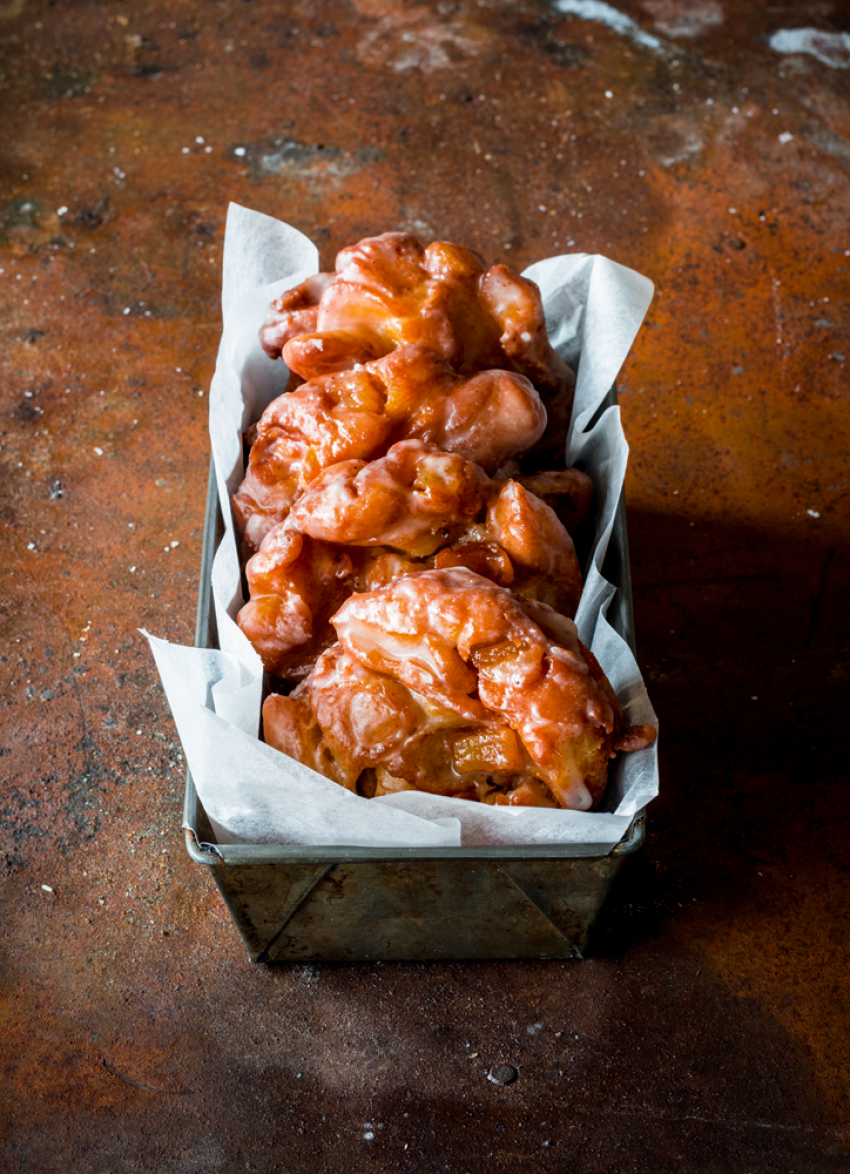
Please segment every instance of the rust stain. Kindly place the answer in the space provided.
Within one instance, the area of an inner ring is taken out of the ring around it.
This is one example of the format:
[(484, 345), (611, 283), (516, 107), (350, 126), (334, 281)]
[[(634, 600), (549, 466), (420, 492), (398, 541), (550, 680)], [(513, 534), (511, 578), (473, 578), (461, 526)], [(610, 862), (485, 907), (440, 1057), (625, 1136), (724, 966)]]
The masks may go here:
[[(626, 1152), (636, 1169), (838, 1169), (848, 1159), (847, 848), (840, 817), (848, 776), (842, 746), (850, 678), (847, 366), (850, 361), (850, 74), (805, 54), (778, 54), (768, 40), (791, 16), (760, 5), (624, 1), (616, 7), (662, 49), (544, 3), (391, 4), (376, 0), (200, 5), (194, 0), (124, 9), (33, 1), (0, 6), (0, 464), (0, 851), (4, 904), (4, 1161), (11, 1170), (274, 1170), (283, 1136), (292, 1170), (478, 1168), (611, 1170)], [(647, 845), (625, 868), (588, 962), (250, 968), (209, 877), (186, 857), (180, 836), (183, 755), (138, 626), (182, 643), (192, 640), (207, 470), (206, 400), (218, 338), (222, 227), (229, 199), (287, 219), (318, 242), (326, 266), (340, 246), (389, 227), (457, 240), (517, 267), (559, 251), (602, 252), (651, 276), (659, 292), (619, 383), (632, 460), (627, 485), (640, 657), (663, 722), (664, 792), (650, 818)], [(803, 0), (792, 23), (840, 32), (837, 13)], [(521, 1074), (505, 1088), (486, 1080), (499, 1065)]]

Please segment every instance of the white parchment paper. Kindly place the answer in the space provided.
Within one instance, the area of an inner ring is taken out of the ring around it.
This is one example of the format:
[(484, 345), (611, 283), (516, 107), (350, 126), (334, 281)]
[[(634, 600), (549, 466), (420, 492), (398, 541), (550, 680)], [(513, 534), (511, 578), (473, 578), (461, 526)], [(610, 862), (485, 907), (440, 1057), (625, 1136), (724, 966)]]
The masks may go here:
[[(634, 815), (658, 792), (657, 747), (616, 757), (603, 810), (594, 813), (490, 806), (411, 791), (370, 800), (356, 796), (258, 740), (263, 671), (260, 659), (234, 621), (243, 600), (229, 497), (243, 477), (242, 433), (284, 389), (289, 375), (284, 363), (267, 359), (257, 334), (270, 300), (320, 268), (317, 248), (300, 233), (280, 221), (232, 204), (228, 210), (223, 269), (223, 331), (210, 394), (210, 435), (226, 532), (214, 558), (212, 582), (220, 651), (176, 646), (147, 633), (201, 801), (220, 843), (438, 847), (492, 844), (563, 844), (567, 855), (595, 855), (608, 851), (623, 837)], [(576, 398), (567, 446), (567, 462), (587, 470), (595, 485), (595, 540), (576, 622), (582, 640), (591, 648), (619, 695), (628, 723), (658, 723), (632, 653), (605, 618), (616, 590), (601, 573), (625, 473), (628, 451), (617, 407), (607, 409), (588, 431), (626, 356), (651, 299), (654, 287), (646, 278), (601, 256), (574, 255), (543, 260), (524, 272), (541, 287), (550, 339), (563, 358), (577, 371)]]

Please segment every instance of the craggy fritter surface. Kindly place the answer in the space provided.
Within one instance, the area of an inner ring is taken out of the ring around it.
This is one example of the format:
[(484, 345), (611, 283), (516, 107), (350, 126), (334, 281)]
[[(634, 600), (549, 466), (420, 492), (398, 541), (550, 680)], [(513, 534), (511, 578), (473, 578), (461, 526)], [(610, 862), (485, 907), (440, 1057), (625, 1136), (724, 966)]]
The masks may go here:
[(621, 706), (592, 654), (579, 642), (574, 624), (545, 605), (521, 599), (467, 569), (407, 574), (386, 588), (350, 597), (332, 619), (339, 641), (321, 655), (311, 675), (289, 696), (270, 695), (263, 708), (265, 741), (348, 788), (374, 796), (408, 788), (492, 803), (590, 809), (605, 792), (609, 759), (619, 750), (634, 750), (650, 744), (655, 734), (650, 727), (623, 728)]
[(421, 345), (444, 358), (456, 371), (468, 374), (495, 367), (525, 374), (546, 397), (573, 391), (574, 375), (549, 345), (540, 294), (535, 284), (501, 263), (490, 268), (476, 252), (448, 242), (435, 242), (424, 248), (410, 232), (388, 232), (339, 251), (334, 274), (319, 274), (280, 296), (272, 304), (260, 334), (262, 345), (271, 358), (283, 357), (291, 370), (306, 380), (345, 370), (387, 354), (402, 345)]
[[(396, 443), (384, 457), (370, 462), (353, 460), (331, 466), (310, 482), (285, 521), (270, 531), (245, 567), (251, 598), (238, 614), (238, 623), (262, 657), (266, 671), (288, 678), (301, 678), (333, 636), (329, 621), (334, 608), (352, 591), (372, 590), (414, 570), (466, 567), (523, 596), (542, 600), (566, 615), (574, 615), (580, 597), (582, 578), (572, 539), (552, 508), (516, 480), (490, 479), (478, 465), (418, 440)], [(562, 498), (569, 498), (568, 490), (578, 487), (571, 504), (574, 518), (587, 503), (586, 478), (576, 470), (563, 470), (572, 476), (554, 480)]]
[(339, 374), (321, 375), (277, 399), (266, 409), (257, 425), (244, 480), (232, 500), (235, 517), (247, 544), (256, 549), (270, 528), (285, 518), (297, 497), (319, 472), (337, 462), (354, 459), (368, 460), (381, 456), (397, 441), (409, 438), (420, 439), (461, 455), (492, 472), (504, 462), (530, 449), (543, 434), (548, 418), (538, 393), (524, 375), (492, 368), (467, 376), (456, 373), (444, 358), (420, 345), (405, 345), (378, 359)]

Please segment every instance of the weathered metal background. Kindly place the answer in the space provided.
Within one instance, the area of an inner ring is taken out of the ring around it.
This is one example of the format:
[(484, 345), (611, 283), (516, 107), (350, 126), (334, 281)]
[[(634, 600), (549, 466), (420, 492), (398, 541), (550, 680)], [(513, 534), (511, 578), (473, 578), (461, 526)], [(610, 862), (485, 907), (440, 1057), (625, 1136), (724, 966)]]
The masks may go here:
[[(809, 1172), (850, 1169), (846, 708), (850, 672), (847, 377), (850, 246), (850, 14), (831, 0), (744, 4), (741, 0), (624, 0), (591, 22), (544, 2), (389, 3), (385, 0), (118, 4), (63, 0), (0, 1), (0, 522), (3, 528), (0, 753), (3, 876), (3, 1083), (0, 1172), (63, 1172), (442, 1170)], [(285, 218), (318, 240), (327, 263), (339, 245), (391, 226), (457, 239), (519, 266), (558, 250), (601, 251), (652, 276), (659, 293), (621, 381), (620, 400), (633, 458), (627, 485), (639, 655), (664, 724), (664, 794), (653, 810), (651, 841), (617, 880), (591, 961), (251, 967), (217, 892), (184, 853), (179, 827), (184, 764), (140, 626), (181, 642), (192, 638), (207, 466), (206, 395), (219, 328), (218, 283), (224, 210), (231, 199)], [(774, 32), (807, 28), (821, 35), (785, 38), (790, 54), (770, 46)]]

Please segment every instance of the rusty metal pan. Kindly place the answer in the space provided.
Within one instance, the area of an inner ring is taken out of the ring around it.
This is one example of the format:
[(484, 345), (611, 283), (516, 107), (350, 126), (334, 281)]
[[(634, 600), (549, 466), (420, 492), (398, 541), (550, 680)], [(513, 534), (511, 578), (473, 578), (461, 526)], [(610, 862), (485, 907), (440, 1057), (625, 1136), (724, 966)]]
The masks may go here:
[[(365, 961), (559, 957), (583, 957), (594, 922), (626, 857), (643, 845), (646, 814), (638, 813), (623, 839), (605, 856), (581, 856), (566, 845), (435, 848), (379, 848), (289, 845), (217, 845), (191, 776), (187, 771), (183, 825), (187, 850), (193, 861), (209, 868), (253, 961)], [(634, 621), (624, 499), (621, 495), (604, 567), (605, 577), (617, 587), (607, 619), (634, 651)], [(212, 559), (225, 530), (211, 464), (208, 489), (195, 643), (197, 647), (218, 647), (211, 583)], [(617, 401), (613, 387), (601, 410)]]

